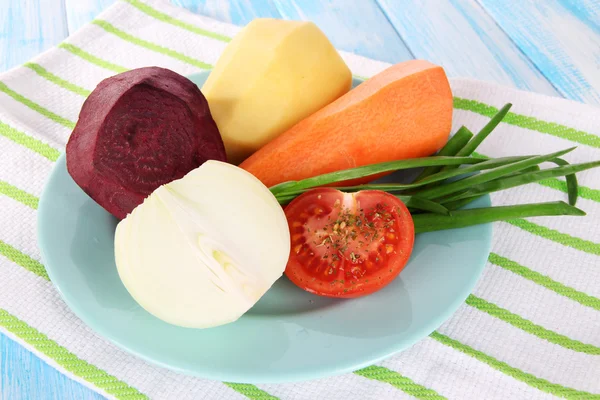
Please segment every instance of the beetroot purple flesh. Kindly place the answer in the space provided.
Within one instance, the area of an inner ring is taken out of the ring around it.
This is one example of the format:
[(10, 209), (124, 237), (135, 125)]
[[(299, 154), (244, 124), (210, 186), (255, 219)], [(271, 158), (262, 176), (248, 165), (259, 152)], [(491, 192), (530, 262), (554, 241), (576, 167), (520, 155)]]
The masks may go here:
[(88, 195), (109, 212), (120, 219), (124, 218), (151, 193), (159, 186), (180, 178), (210, 159), (226, 161), (225, 149), (217, 127), (211, 115), (207, 101), (195, 84), (188, 79), (172, 71), (156, 67), (147, 67), (129, 71), (103, 80), (84, 102), (75, 128), (67, 143), (66, 152), (67, 169), (72, 178)]

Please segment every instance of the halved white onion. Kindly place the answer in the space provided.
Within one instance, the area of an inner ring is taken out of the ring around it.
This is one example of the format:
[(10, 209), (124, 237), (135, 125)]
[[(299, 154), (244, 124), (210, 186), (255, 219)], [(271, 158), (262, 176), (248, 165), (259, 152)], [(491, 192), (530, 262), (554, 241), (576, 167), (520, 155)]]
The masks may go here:
[(184, 327), (201, 328), (216, 326), (235, 321), (255, 304), (283, 273), (289, 256), (290, 246), (289, 230), (284, 212), (270, 191), (255, 177), (241, 168), (219, 161), (208, 161), (182, 178), (160, 187), (155, 191), (117, 226), (115, 237), (115, 257), (119, 276), (132, 297), (147, 311), (166, 322)]

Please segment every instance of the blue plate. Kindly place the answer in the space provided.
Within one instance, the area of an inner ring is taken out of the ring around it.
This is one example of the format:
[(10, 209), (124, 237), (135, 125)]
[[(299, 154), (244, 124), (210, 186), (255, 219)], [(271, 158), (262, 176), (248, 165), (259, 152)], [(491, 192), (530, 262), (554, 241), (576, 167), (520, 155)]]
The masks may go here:
[[(64, 154), (58, 160), (41, 197), (38, 215), (38, 236), (43, 259), (50, 278), (72, 311), (95, 331), (120, 347), (148, 361), (180, 372), (223, 381), (253, 383), (272, 383), (305, 380), (349, 372), (372, 364), (406, 348), (428, 335), (443, 323), (469, 295), (484, 267), (490, 250), (492, 231), (491, 224), (417, 235), (411, 259), (399, 277), (388, 286), (372, 295), (360, 299), (340, 300), (317, 297), (297, 288), (284, 277), (280, 279), (250, 311), (234, 323), (214, 328), (201, 330), (176, 327), (154, 317), (141, 308), (128, 293), (119, 279), (114, 260), (114, 231), (118, 221), (86, 195), (68, 175)], [(475, 207), (490, 206), (487, 196), (477, 201)], [(200, 87), (206, 75), (191, 77)]]

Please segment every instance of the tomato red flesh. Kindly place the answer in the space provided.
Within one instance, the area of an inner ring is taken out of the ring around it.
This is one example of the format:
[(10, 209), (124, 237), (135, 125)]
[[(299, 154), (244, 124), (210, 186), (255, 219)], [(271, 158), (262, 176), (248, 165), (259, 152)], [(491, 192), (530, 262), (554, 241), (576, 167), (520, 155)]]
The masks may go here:
[(379, 191), (362, 191), (355, 193), (345, 193), (332, 188), (320, 188), (306, 192), (291, 202), (285, 209), (291, 236), (291, 253), (285, 273), (290, 280), (303, 289), (319, 295), (331, 297), (357, 297), (373, 293), (389, 283), (401, 272), (410, 256), (414, 241), (414, 228), (411, 216), (405, 205), (393, 195)]

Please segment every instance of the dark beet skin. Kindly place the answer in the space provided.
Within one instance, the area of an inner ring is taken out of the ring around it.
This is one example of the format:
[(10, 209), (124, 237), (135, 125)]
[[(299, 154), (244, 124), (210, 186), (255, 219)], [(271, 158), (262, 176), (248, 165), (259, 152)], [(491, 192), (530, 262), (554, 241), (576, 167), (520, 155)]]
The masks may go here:
[(218, 129), (211, 115), (207, 101), (195, 84), (186, 78), (170, 70), (156, 67), (146, 67), (125, 72), (102, 81), (84, 102), (76, 125), (66, 147), (67, 169), (72, 178), (88, 195), (109, 212), (120, 219), (124, 218), (151, 193), (159, 186), (180, 178), (210, 159), (226, 161), (225, 149)]

